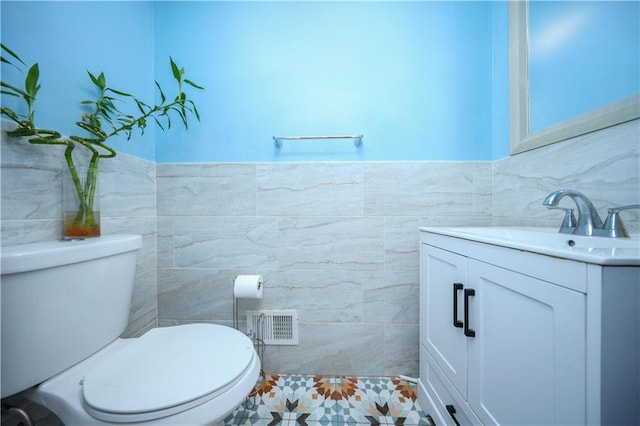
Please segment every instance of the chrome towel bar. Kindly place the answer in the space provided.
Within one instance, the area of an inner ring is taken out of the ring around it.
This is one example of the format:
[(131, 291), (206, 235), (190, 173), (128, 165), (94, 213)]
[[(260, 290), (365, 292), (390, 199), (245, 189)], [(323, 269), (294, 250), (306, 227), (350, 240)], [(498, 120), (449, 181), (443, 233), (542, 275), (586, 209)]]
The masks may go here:
[(341, 135), (319, 136), (273, 136), (273, 139), (277, 148), (281, 148), (284, 140), (309, 140), (316, 139), (314, 140), (325, 139), (353, 139), (355, 147), (358, 147), (362, 145), (363, 133), (358, 135)]

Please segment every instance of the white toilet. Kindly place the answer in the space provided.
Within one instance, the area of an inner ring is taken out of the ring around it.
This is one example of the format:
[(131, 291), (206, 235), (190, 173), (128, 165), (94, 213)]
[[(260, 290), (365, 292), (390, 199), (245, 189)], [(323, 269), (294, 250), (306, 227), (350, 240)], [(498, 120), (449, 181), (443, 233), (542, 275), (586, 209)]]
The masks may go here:
[(2, 323), (1, 398), (24, 392), (24, 396), (51, 409), (67, 426), (98, 424), (206, 425), (219, 423), (242, 402), (256, 383), (260, 369), (260, 361), (249, 338), (233, 328), (210, 324), (193, 324), (153, 329), (139, 338), (119, 339), (127, 325), (138, 250), (141, 246), (141, 237), (137, 235), (111, 235), (86, 240), (58, 241), (1, 247), (1, 309)]

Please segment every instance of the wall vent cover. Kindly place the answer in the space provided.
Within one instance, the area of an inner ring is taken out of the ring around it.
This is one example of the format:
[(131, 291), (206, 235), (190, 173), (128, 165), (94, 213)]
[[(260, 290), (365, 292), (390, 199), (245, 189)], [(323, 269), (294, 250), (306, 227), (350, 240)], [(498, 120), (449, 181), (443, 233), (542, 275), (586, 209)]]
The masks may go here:
[(265, 345), (298, 345), (298, 312), (295, 310), (261, 310), (259, 311), (247, 311), (247, 335), (255, 340), (262, 340)]

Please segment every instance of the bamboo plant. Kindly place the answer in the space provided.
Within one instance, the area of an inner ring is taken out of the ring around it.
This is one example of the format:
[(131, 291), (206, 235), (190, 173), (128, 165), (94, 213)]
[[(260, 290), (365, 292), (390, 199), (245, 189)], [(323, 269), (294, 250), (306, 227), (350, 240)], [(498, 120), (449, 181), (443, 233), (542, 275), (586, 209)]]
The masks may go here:
[[(172, 123), (171, 118), (177, 116), (186, 130), (189, 126), (189, 119), (192, 115), (199, 121), (199, 113), (194, 102), (188, 98), (184, 90), (186, 85), (199, 90), (203, 88), (184, 77), (184, 69), (179, 67), (170, 56), (170, 65), (173, 77), (177, 84), (177, 94), (173, 97), (167, 97), (157, 80), (155, 86), (159, 95), (160, 103), (152, 106), (142, 101), (133, 95), (108, 86), (103, 72), (97, 74), (88, 72), (88, 76), (96, 92), (95, 99), (80, 101), (88, 109), (75, 124), (85, 135), (62, 136), (57, 130), (39, 128), (35, 122), (35, 107), (36, 97), (40, 88), (38, 62), (29, 67), (24, 82), (24, 89), (0, 80), (2, 94), (22, 98), (26, 107), (26, 114), (20, 114), (7, 107), (1, 107), (1, 115), (18, 125), (15, 129), (8, 132), (8, 136), (25, 137), (30, 144), (64, 146), (64, 158), (77, 195), (78, 207), (72, 218), (64, 218), (65, 237), (99, 236), (99, 221), (94, 210), (98, 174), (99, 160), (116, 157), (117, 152), (106, 143), (111, 138), (123, 134), (129, 141), (135, 129), (142, 134), (151, 120), (162, 130), (170, 128)], [(77, 146), (89, 151), (90, 157), (86, 171), (86, 176), (81, 176), (72, 155)], [(0, 44), (1, 52), (0, 61), (22, 69), (27, 66), (18, 55), (4, 45)], [(128, 101), (135, 104), (136, 114), (123, 113), (119, 105)]]

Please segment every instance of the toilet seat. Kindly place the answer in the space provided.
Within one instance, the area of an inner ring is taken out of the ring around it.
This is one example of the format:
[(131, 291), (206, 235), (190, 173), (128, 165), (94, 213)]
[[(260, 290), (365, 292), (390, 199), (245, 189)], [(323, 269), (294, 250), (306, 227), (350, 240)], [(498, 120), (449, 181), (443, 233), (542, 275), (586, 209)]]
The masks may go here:
[(85, 375), (82, 388), (82, 402), (85, 409), (92, 417), (110, 423), (144, 422), (175, 414), (197, 406), (223, 393), (241, 379), (252, 363), (255, 352), (251, 340), (243, 334), (232, 328), (208, 324), (190, 324), (179, 326), (153, 329), (107, 359)]

